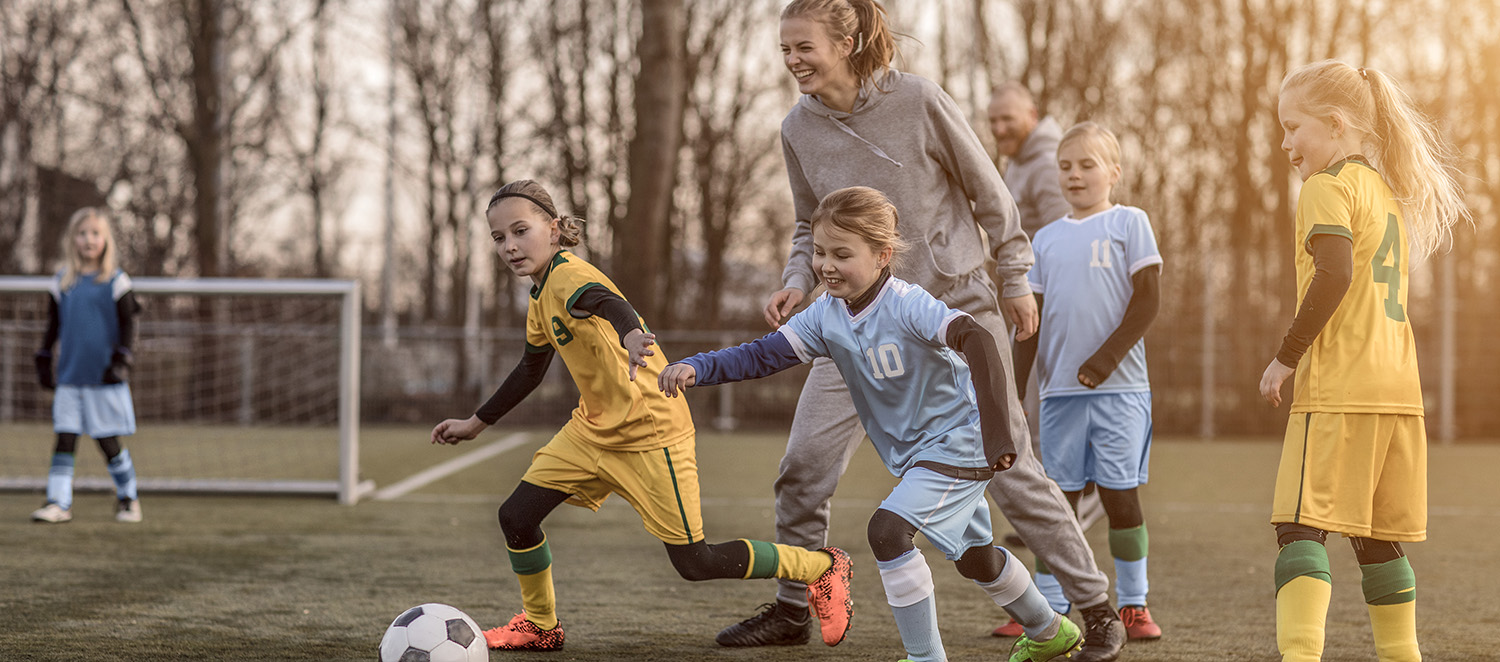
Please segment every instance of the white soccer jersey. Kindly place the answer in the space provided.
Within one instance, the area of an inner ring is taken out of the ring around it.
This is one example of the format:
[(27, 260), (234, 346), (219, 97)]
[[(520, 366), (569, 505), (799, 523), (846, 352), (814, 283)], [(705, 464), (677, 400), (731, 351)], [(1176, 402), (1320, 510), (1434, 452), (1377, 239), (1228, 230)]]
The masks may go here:
[(1078, 383), (1078, 370), (1119, 326), (1134, 290), (1131, 277), (1141, 269), (1163, 263), (1147, 214), (1138, 208), (1117, 205), (1082, 219), (1066, 216), (1039, 229), (1032, 243), (1036, 261), (1027, 276), (1033, 291), (1044, 296), (1036, 367), (1041, 397), (1103, 392), (1145, 392), (1150, 391), (1143, 340), (1134, 344), (1117, 368), (1096, 390)]
[(965, 360), (945, 343), (949, 323), (967, 314), (950, 308), (919, 287), (892, 276), (865, 310), (852, 317), (844, 300), (824, 294), (779, 329), (804, 364), (818, 357), (830, 357), (841, 371), (867, 434), (892, 474), (900, 476), (918, 460), (929, 460), (952, 466), (981, 468), (987, 466), (972, 378)]

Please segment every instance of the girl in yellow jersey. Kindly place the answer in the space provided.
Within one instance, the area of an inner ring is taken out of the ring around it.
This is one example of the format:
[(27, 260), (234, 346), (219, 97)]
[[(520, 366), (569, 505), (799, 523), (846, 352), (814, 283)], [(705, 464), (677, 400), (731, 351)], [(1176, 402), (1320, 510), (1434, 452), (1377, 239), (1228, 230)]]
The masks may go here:
[(1425, 258), (1449, 238), (1452, 224), (1468, 217), (1452, 168), (1453, 152), (1390, 78), (1378, 71), (1325, 60), (1291, 71), (1281, 85), (1278, 113), (1285, 135), (1282, 145), (1303, 181), (1296, 214), (1298, 312), (1277, 354), (1263, 374), (1259, 391), (1274, 406), (1279, 406), (1283, 381), (1296, 374), (1290, 417), (1276, 483), (1272, 519), (1281, 545), (1275, 568), (1277, 591), (1277, 643), (1284, 660), (1320, 660), (1331, 587), (1325, 536), (1334, 531), (1350, 539), (1359, 565), (1379, 660), (1420, 660), (1415, 627), (1415, 576), (1400, 544), (1426, 538), (1426, 446), (1423, 403), (1407, 300), (1409, 263)]
[(453, 444), (472, 439), (514, 407), (539, 384), (554, 354), (560, 355), (582, 394), (568, 423), (535, 455), (521, 482), (498, 512), (512, 567), (521, 585), (523, 610), (506, 625), (484, 632), (490, 648), (517, 650), (555, 650), (563, 646), (563, 633), (556, 616), (549, 546), (539, 524), (563, 501), (597, 510), (610, 493), (620, 494), (642, 517), (646, 530), (663, 541), (674, 568), (688, 581), (724, 578), (784, 578), (808, 583), (809, 600), (820, 618), (824, 642), (831, 646), (843, 640), (852, 616), (849, 556), (837, 547), (812, 550), (745, 539), (712, 545), (705, 542), (700, 511), (694, 428), (685, 400), (668, 398), (655, 387), (666, 360), (652, 349), (654, 337), (608, 277), (566, 249), (579, 243), (582, 232), (579, 219), (559, 216), (549, 194), (536, 182), (522, 179), (504, 186), (491, 197), (486, 214), (496, 251), (514, 273), (532, 279), (526, 325), (526, 355), (500, 388), (471, 418), (443, 420), (431, 433), (432, 443)]

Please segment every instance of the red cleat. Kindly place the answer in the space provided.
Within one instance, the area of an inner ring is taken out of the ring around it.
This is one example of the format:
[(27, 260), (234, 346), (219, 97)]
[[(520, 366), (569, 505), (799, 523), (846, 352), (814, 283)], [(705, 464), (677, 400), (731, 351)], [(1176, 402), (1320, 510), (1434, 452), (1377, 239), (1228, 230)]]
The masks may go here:
[(1160, 628), (1153, 620), (1148, 609), (1144, 606), (1127, 605), (1120, 608), (1119, 615), (1126, 629), (1127, 635), (1130, 640), (1149, 640), (1161, 638), (1162, 633)]
[(994, 629), (991, 634), (996, 637), (1018, 637), (1024, 634), (1024, 629), (1022, 625), (1012, 617), (1007, 623)]

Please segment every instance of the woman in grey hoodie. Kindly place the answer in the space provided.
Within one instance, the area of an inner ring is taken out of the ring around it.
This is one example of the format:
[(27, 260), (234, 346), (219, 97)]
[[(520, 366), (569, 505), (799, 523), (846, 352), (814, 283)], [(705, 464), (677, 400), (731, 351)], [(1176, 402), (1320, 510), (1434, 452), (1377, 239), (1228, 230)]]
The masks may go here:
[[(1037, 310), (1025, 276), (1034, 259), (1015, 204), (958, 105), (936, 83), (890, 68), (897, 49), (882, 7), (873, 0), (794, 0), (781, 13), (781, 47), (786, 65), (804, 95), (783, 121), (781, 136), (797, 221), (781, 290), (772, 295), (765, 308), (766, 321), (776, 328), (804, 301), (819, 280), (812, 266), (813, 243), (809, 220), (821, 197), (846, 186), (867, 186), (883, 192), (899, 209), (899, 231), (913, 246), (894, 275), (919, 285), (951, 307), (968, 312), (997, 339), (1008, 338), (1005, 317), (1012, 319), (1022, 340), (1037, 330)], [(1083, 612), (1087, 628), (1084, 647), (1075, 660), (1113, 660), (1118, 656), (1125, 634), (1107, 599), (1108, 579), (1098, 568), (1066, 500), (1032, 453), (1025, 421), (1014, 413), (1009, 428), (1019, 454), (1012, 469), (997, 475), (988, 488), (993, 500), (1033, 551), (1059, 579), (1069, 600)], [(777, 542), (812, 548), (824, 546), (829, 522), (829, 499), (864, 433), (842, 376), (832, 362), (814, 361), (800, 398), (776, 486)], [(720, 632), (716, 641), (725, 646), (797, 645), (808, 641), (805, 586), (783, 581), (775, 605)], [(1021, 412), (1013, 383), (1010, 351), (1001, 351), (1012, 413)], [(986, 244), (996, 266), (993, 279), (985, 267)]]

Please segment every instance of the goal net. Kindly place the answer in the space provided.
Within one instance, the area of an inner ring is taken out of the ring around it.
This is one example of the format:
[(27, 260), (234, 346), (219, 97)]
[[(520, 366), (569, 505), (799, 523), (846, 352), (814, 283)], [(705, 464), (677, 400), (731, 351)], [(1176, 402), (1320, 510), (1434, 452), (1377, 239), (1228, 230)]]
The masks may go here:
[[(138, 422), (136, 435), (122, 439), (137, 466), (141, 491), (274, 493), (331, 495), (350, 505), (374, 486), (359, 480), (359, 283), (330, 280), (186, 279), (134, 277), (134, 294), (142, 305), (130, 384)], [(52, 392), (38, 387), (32, 356), (39, 347), (46, 327), (49, 277), (0, 277), (0, 489), (43, 490), (55, 440), (51, 425)], [(81, 491), (114, 489), (94, 441), (79, 438), (75, 488)]]

